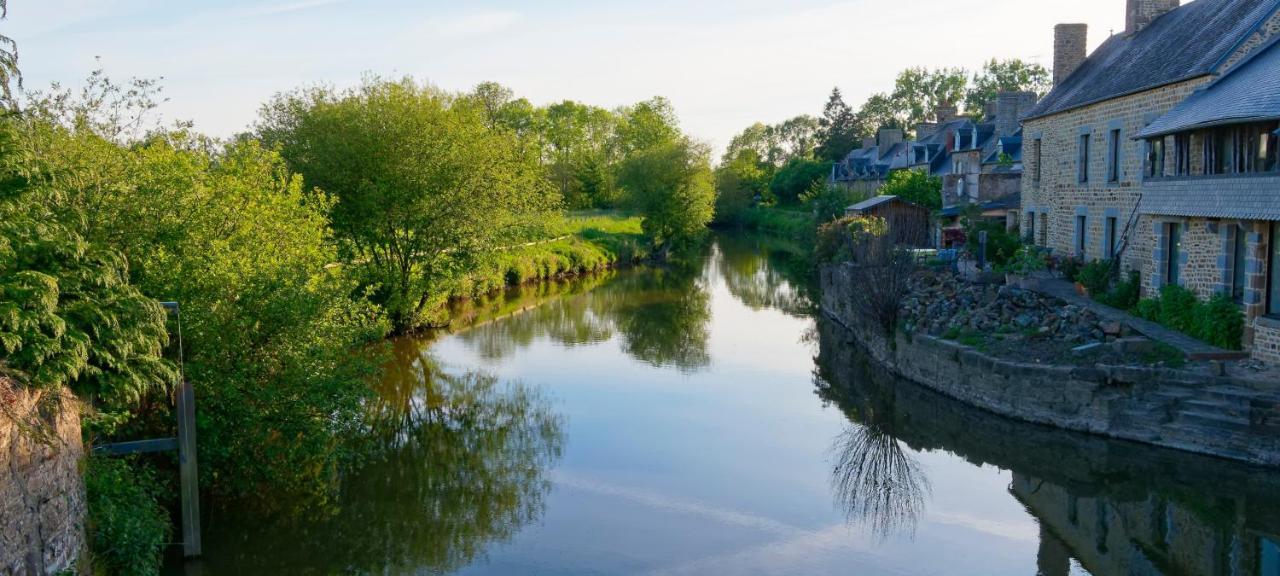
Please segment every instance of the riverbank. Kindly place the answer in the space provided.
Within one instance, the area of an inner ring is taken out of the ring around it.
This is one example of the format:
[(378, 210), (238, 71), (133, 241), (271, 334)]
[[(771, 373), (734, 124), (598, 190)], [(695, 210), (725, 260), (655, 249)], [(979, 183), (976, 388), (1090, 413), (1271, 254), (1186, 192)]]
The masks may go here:
[(552, 228), (550, 238), (500, 250), (454, 284), (448, 293), (439, 297), (432, 325), (440, 328), (453, 323), (460, 302), (490, 299), (506, 290), (593, 275), (603, 271), (633, 264), (648, 259), (649, 253), (641, 226), (642, 218), (613, 211), (587, 211), (567, 214), (561, 222)]
[(955, 399), (1000, 415), (1025, 421), (1270, 466), (1280, 466), (1280, 391), (1272, 384), (1249, 378), (1214, 374), (1208, 365), (1177, 369), (1165, 366), (1094, 363), (1090, 365), (1037, 363), (1005, 359), (960, 342), (936, 336), (897, 330), (890, 336), (859, 318), (849, 296), (858, 286), (855, 270), (850, 264), (824, 267), (821, 274), (823, 313), (848, 328), (856, 341), (885, 369)]

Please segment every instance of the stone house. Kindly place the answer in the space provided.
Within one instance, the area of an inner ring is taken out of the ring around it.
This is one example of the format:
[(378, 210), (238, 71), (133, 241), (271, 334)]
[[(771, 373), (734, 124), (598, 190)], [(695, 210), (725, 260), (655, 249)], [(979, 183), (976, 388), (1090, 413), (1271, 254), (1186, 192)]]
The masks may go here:
[[(1280, 34), (1280, 0), (1196, 0), (1180, 7), (1178, 0), (1127, 0), (1127, 30), (1110, 38), (1091, 55), (1086, 55), (1086, 26), (1066, 23), (1055, 28), (1054, 89), (1023, 118), (1023, 233), (1038, 244), (1085, 260), (1116, 259), (1122, 270), (1140, 272), (1146, 297), (1170, 282), (1186, 286), (1205, 298), (1217, 293), (1237, 294), (1249, 321), (1245, 345), (1259, 358), (1280, 362), (1280, 333), (1266, 317), (1269, 286), (1267, 251), (1274, 230), (1266, 223), (1280, 219), (1280, 204), (1255, 206), (1280, 192), (1264, 158), (1276, 148), (1274, 138), (1265, 134), (1267, 104), (1255, 96), (1276, 92), (1274, 81), (1280, 74), (1270, 56), (1272, 43)], [(1232, 110), (1241, 102), (1252, 102), (1249, 113), (1263, 116), (1237, 117)]]

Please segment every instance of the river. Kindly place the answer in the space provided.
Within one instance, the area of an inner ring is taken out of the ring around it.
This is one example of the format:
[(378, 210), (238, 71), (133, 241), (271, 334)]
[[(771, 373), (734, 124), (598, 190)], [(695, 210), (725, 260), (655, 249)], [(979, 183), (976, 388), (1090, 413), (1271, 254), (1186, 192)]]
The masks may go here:
[(327, 517), (276, 523), (217, 517), (205, 529), (205, 556), (194, 572), (243, 576), (262, 574), (681, 574), (1126, 575), (1130, 574), (1280, 576), (1280, 474), (1202, 457), (1020, 424), (980, 412), (888, 376), (862, 358), (838, 326), (819, 320), (800, 249), (784, 242), (743, 235), (720, 235), (700, 255), (681, 265), (633, 270), (515, 290), (456, 310), (462, 326), (451, 333), (401, 340), (370, 416), (384, 455), (346, 479)]

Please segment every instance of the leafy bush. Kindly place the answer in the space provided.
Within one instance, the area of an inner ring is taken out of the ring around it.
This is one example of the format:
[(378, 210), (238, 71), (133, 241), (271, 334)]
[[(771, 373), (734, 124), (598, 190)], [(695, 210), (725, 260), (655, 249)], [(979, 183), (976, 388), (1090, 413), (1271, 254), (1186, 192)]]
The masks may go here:
[(87, 458), (84, 478), (88, 508), (88, 532), (95, 570), (103, 573), (147, 576), (159, 574), (163, 550), (170, 537), (171, 523), (168, 513), (157, 501), (161, 489), (150, 471), (141, 465), (99, 456)]
[(887, 222), (880, 218), (864, 216), (848, 216), (822, 225), (819, 229), (815, 255), (819, 262), (843, 262), (854, 258), (854, 247), (865, 243), (871, 238), (884, 236), (888, 230)]
[(1057, 261), (1056, 269), (1069, 281), (1074, 282), (1078, 281), (1080, 271), (1083, 264), (1079, 259), (1072, 257), (1068, 257)]
[(976, 260), (981, 247), (979, 240), (980, 232), (987, 232), (987, 245), (986, 254), (987, 260), (993, 267), (1000, 268), (1006, 266), (1023, 246), (1021, 237), (1017, 233), (1009, 231), (1003, 223), (999, 222), (972, 219), (965, 222), (965, 232), (968, 239), (964, 249)]
[(1241, 348), (1244, 329), (1244, 317), (1238, 305), (1225, 295), (1217, 295), (1208, 302), (1197, 306), (1194, 334), (1203, 341), (1225, 349), (1237, 350)]
[(1177, 285), (1168, 285), (1161, 289), (1159, 298), (1139, 301), (1133, 310), (1135, 315), (1181, 332), (1218, 347), (1231, 350), (1241, 350), (1244, 328), (1244, 316), (1238, 305), (1225, 295), (1218, 295), (1206, 302), (1199, 301), (1193, 292)]
[(1141, 295), (1141, 283), (1139, 273), (1133, 270), (1127, 279), (1115, 283), (1110, 290), (1103, 294), (1095, 296), (1097, 300), (1109, 306), (1123, 310), (1130, 310), (1138, 305)]
[(847, 207), (865, 198), (863, 194), (855, 193), (848, 188), (821, 181), (813, 184), (800, 198), (806, 207), (812, 210), (819, 223), (824, 223), (844, 217)]
[(1084, 285), (1090, 295), (1096, 298), (1107, 293), (1110, 289), (1117, 269), (1111, 260), (1097, 260), (1085, 264), (1080, 270), (1077, 276), (1076, 281)]
[(942, 182), (939, 177), (931, 176), (927, 171), (914, 169), (910, 170), (899, 170), (891, 173), (888, 180), (878, 192), (882, 195), (891, 195), (932, 210), (939, 210), (942, 206)]
[(1027, 275), (1045, 270), (1048, 266), (1045, 255), (1041, 249), (1035, 246), (1029, 245), (1020, 248), (1010, 260), (1003, 266), (997, 268), (998, 271), (1006, 274)]

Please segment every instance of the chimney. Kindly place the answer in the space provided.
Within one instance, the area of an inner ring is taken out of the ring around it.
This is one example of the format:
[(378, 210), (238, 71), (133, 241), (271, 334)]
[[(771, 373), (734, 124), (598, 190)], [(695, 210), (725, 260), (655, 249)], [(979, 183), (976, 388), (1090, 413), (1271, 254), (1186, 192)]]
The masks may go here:
[(1000, 92), (995, 102), (995, 120), (997, 136), (1001, 138), (1008, 137), (1016, 134), (1020, 127), (1020, 119), (1037, 101), (1036, 94), (1032, 92)]
[(924, 122), (916, 125), (915, 130), (915, 138), (918, 140), (924, 140), (936, 134), (939, 125), (935, 123)]
[(948, 102), (944, 102), (937, 107), (935, 111), (936, 120), (940, 124), (954, 120), (959, 117), (958, 109), (955, 104)]
[(987, 102), (984, 108), (984, 121), (991, 121), (997, 117), (999, 112), (998, 103), (997, 101)]
[(876, 146), (876, 137), (867, 137), (862, 139), (862, 149), (869, 149)]
[(1055, 86), (1059, 85), (1080, 67), (1087, 57), (1087, 24), (1060, 24), (1055, 27), (1055, 37), (1053, 78)]
[(1155, 20), (1164, 14), (1180, 7), (1180, 0), (1127, 0), (1126, 25), (1126, 34), (1132, 35), (1138, 33)]
[(882, 156), (886, 154), (892, 147), (904, 141), (903, 129), (893, 128), (881, 128), (878, 134), (878, 143), (880, 147), (879, 151)]

